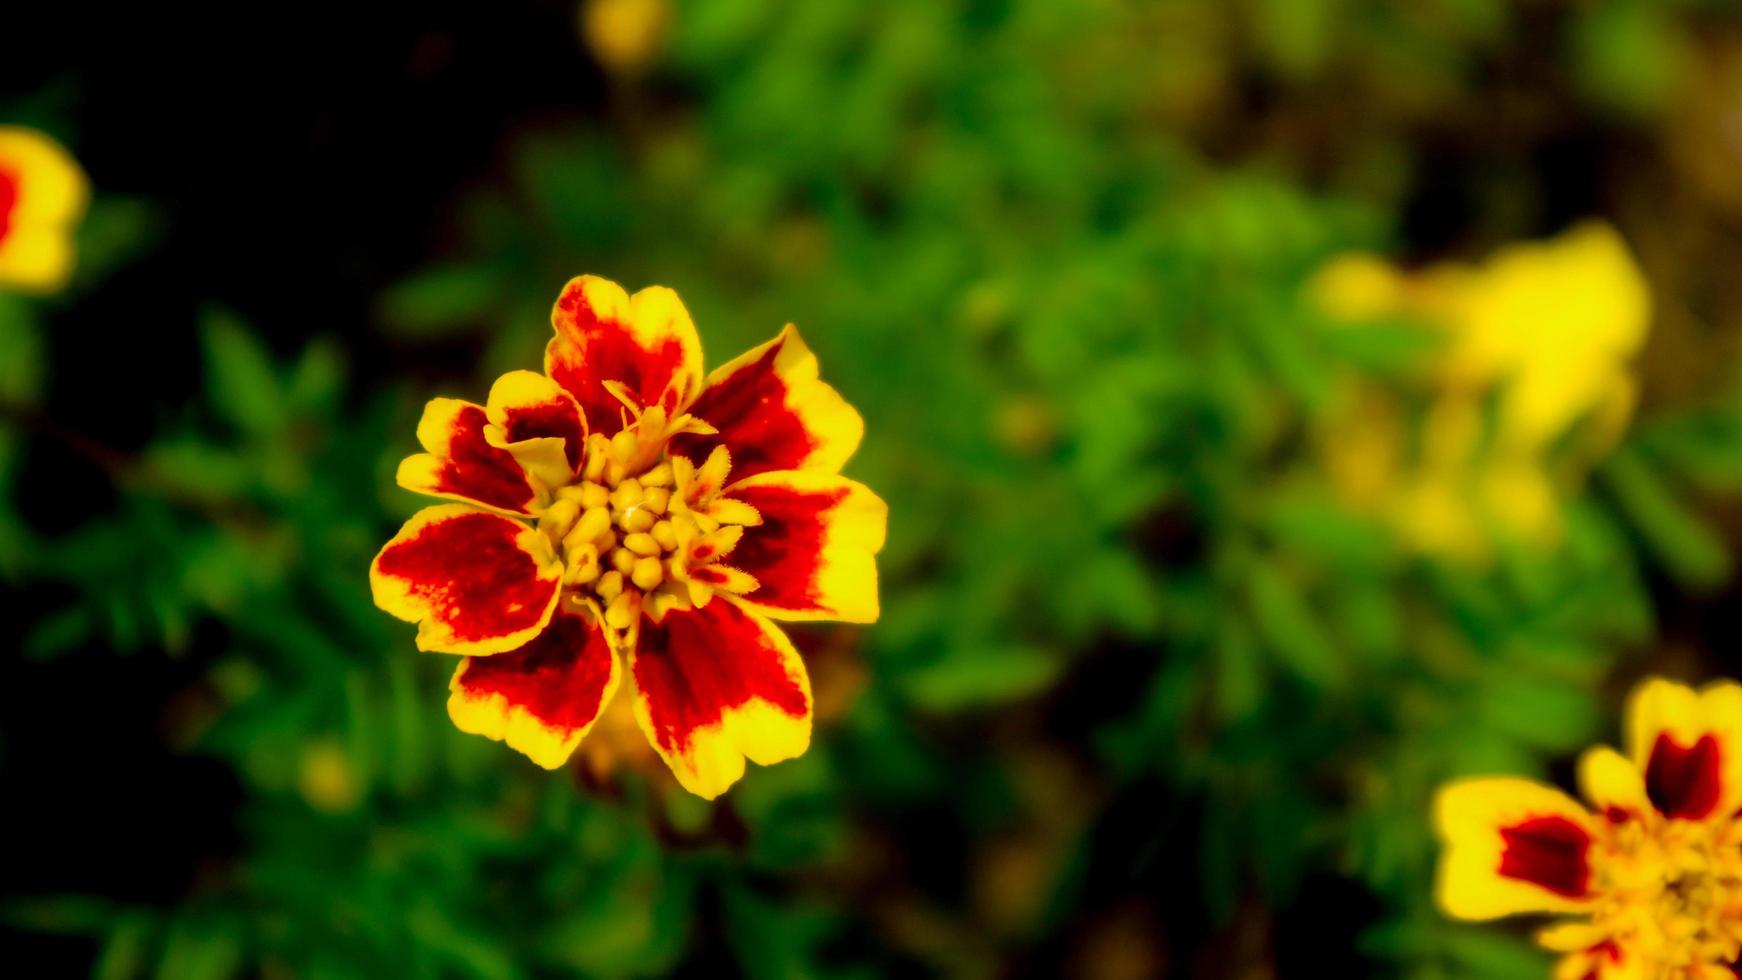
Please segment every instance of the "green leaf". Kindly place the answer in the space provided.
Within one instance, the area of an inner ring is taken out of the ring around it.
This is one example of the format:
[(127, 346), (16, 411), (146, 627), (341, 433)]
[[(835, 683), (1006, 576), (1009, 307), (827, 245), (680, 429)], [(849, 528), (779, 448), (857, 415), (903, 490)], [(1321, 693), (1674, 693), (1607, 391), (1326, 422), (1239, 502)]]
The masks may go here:
[(1486, 728), (1514, 737), (1527, 745), (1549, 752), (1569, 752), (1584, 744), (1596, 728), (1597, 712), (1591, 694), (1562, 680), (1534, 679), (1506, 673), (1487, 680), (1479, 704)]
[(1686, 510), (1636, 451), (1624, 446), (1610, 458), (1599, 473), (1623, 515), (1653, 555), (1667, 570), (1685, 583), (1699, 587), (1713, 587), (1730, 574), (1731, 560), (1721, 538), (1711, 529)]
[(1259, 46), (1271, 64), (1280, 74), (1293, 78), (1307, 78), (1315, 74), (1329, 56), (1338, 37), (1336, 30), (1345, 16), (1338, 0), (1258, 0), (1247, 8), (1255, 29)]
[(1225, 721), (1233, 722), (1249, 718), (1259, 707), (1263, 699), (1265, 670), (1256, 644), (1240, 620), (1225, 620), (1217, 648), (1215, 696), (1218, 716)]
[(112, 275), (117, 269), (138, 257), (157, 238), (162, 222), (159, 208), (150, 202), (138, 199), (118, 198), (100, 193), (78, 229), (78, 255), (75, 276), (79, 284), (98, 283)]
[(1360, 370), (1377, 375), (1394, 377), (1416, 368), (1443, 343), (1443, 339), (1432, 331), (1413, 324), (1364, 323), (1359, 325), (1328, 326), (1319, 333), (1320, 341), (1328, 351)]
[(730, 941), (746, 977), (756, 980), (807, 980), (817, 976), (815, 946), (828, 927), (828, 920), (814, 908), (779, 906), (742, 887), (731, 887), (725, 894), (726, 924)]
[(344, 353), (336, 343), (327, 338), (320, 338), (307, 345), (290, 373), (288, 396), (297, 410), (314, 415), (324, 415), (335, 407), (341, 398), (345, 373)]
[(920, 707), (931, 711), (950, 711), (1001, 704), (1028, 697), (1050, 685), (1064, 666), (1057, 655), (1045, 650), (1012, 646), (958, 650), (930, 665), (906, 671), (900, 675), (899, 682), (908, 699)]
[(1635, 116), (1645, 116), (1664, 110), (1691, 62), (1693, 51), (1680, 26), (1662, 5), (1646, 0), (1607, 0), (1584, 6), (1572, 24), (1571, 39), (1576, 79), (1590, 97), (1615, 110)]
[(1250, 568), (1247, 585), (1254, 625), (1285, 668), (1306, 683), (1321, 689), (1336, 686), (1341, 682), (1342, 664), (1318, 618), (1299, 589), (1272, 564), (1264, 561), (1254, 561)]
[(127, 912), (119, 915), (105, 938), (91, 970), (92, 980), (131, 980), (144, 974), (155, 929), (152, 919), (143, 913)]
[(1547, 955), (1518, 938), (1493, 929), (1458, 929), (1447, 941), (1445, 945), (1452, 958), (1460, 967), (1455, 976), (1479, 977), (1485, 980), (1537, 980), (1550, 974), (1550, 963)]
[(1327, 499), (1289, 495), (1278, 500), (1268, 514), (1268, 528), (1282, 550), (1314, 557), (1334, 566), (1351, 571), (1376, 571), (1384, 568), (1395, 547), (1383, 527), (1371, 520), (1356, 516)]
[(23, 298), (0, 291), (0, 401), (17, 404), (28, 403), (35, 400), (47, 385), (47, 365), (36, 314), (32, 305)]
[(11, 901), (0, 907), (0, 920), (32, 931), (60, 935), (84, 935), (100, 933), (110, 926), (116, 913), (108, 900), (90, 895), (67, 894), (63, 895), (48, 895)]
[(487, 265), (459, 264), (428, 269), (397, 283), (384, 292), (379, 301), (379, 316), (387, 328), (402, 335), (421, 337), (437, 337), (459, 332), (483, 324), (503, 300), (505, 290), (499, 274)]
[(241, 964), (242, 950), (240, 939), (226, 931), (227, 923), (195, 920), (190, 914), (183, 914), (172, 923), (164, 940), (164, 948), (155, 975), (158, 980), (225, 980), (236, 973)]
[(286, 422), (287, 397), (269, 354), (237, 317), (222, 310), (208, 310), (202, 318), (201, 330), (205, 348), (206, 380), (207, 393), (213, 407), (223, 419), (245, 434), (257, 437), (269, 437), (278, 433)]

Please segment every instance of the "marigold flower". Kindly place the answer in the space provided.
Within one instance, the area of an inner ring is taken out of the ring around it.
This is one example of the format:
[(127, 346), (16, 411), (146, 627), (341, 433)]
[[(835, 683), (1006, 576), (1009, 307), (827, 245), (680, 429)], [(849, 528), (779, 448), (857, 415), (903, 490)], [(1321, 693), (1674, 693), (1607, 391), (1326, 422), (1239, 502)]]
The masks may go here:
[(1359, 387), (1322, 441), (1326, 470), (1346, 500), (1381, 511), (1421, 551), (1465, 559), (1485, 558), (1489, 528), (1525, 543), (1550, 545), (1561, 535), (1561, 494), (1610, 449), (1626, 427), (1637, 396), (1629, 362), (1644, 342), (1650, 319), (1649, 288), (1619, 235), (1606, 225), (1587, 222), (1550, 241), (1510, 245), (1479, 265), (1443, 264), (1406, 274), (1371, 255), (1348, 255), (1329, 261), (1309, 285), (1312, 297), (1331, 318), (1357, 324), (1389, 317), (1406, 317), (1437, 332), (1444, 342), (1419, 390), (1430, 405), (1417, 440), (1403, 428), (1398, 397)]
[(804, 664), (774, 620), (875, 621), (879, 611), (874, 557), (883, 545), (888, 508), (869, 488), (838, 474), (862, 437), (863, 421), (833, 388), (819, 380), (817, 361), (793, 326), (703, 378), (699, 338), (677, 294), (659, 286), (628, 296), (616, 283), (585, 275), (568, 282), (555, 305), (544, 373), (514, 371), (495, 382), (485, 405), (440, 398), (430, 401), (416, 434), (426, 452), (405, 459), (397, 476), (402, 487), (461, 503), (429, 507), (413, 516), (376, 557), (370, 573), (375, 601), (384, 611), (417, 624), (420, 649), (465, 655), (450, 684), (449, 713), (459, 729), (504, 741), (548, 769), (564, 765), (627, 676), (634, 714), (643, 732), (686, 790), (713, 799), (742, 775), (745, 757), (764, 765), (799, 756), (809, 745), (813, 700)]
[(1462, 779), (1443, 788), (1435, 802), (1435, 822), (1444, 846), (1437, 888), (1438, 903), (1452, 917), (1482, 921), (1527, 912), (1578, 916), (1539, 932), (1542, 946), (1565, 955), (1555, 976), (1564, 980), (1733, 980), (1742, 951), (1742, 721), (1742, 685), (1720, 681), (1700, 691), (1654, 678), (1635, 690), (1628, 709), (1627, 755), (1603, 746), (1586, 751), (1577, 772), (1589, 809), (1558, 790), (1518, 778)]
[(0, 126), (0, 287), (48, 293), (63, 288), (71, 273), (74, 260), (73, 232), (88, 203), (89, 191), (86, 177), (76, 161), (60, 145), (40, 132), (22, 127)]

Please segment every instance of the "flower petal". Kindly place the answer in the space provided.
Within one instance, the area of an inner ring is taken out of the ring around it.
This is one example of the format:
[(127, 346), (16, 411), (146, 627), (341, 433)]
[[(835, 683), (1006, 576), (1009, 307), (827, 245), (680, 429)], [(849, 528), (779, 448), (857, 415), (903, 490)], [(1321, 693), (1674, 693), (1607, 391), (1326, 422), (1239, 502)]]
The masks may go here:
[(65, 229), (34, 226), (13, 226), (0, 241), (0, 286), (33, 292), (48, 293), (62, 289), (70, 279), (76, 260), (74, 240), (71, 232)]
[(671, 609), (660, 622), (643, 621), (637, 646), (629, 661), (635, 686), (637, 716), (650, 741), (686, 790), (710, 800), (719, 795), (743, 775), (745, 757), (764, 766), (801, 755), (809, 746), (812, 701), (808, 677), (801, 659), (779, 628), (724, 596), (694, 610)]
[(421, 509), (381, 550), (370, 567), (373, 599), (380, 608), (403, 620), (419, 623), (417, 643), (421, 650), (472, 655), (494, 654), (519, 648), (545, 628), (558, 600), (562, 566), (545, 536), (519, 522), (461, 505), (442, 505)]
[(1629, 759), (1609, 747), (1601, 746), (1586, 751), (1579, 760), (1578, 775), (1581, 791), (1597, 812), (1613, 823), (1642, 819), (1651, 810), (1642, 773)]
[(491, 445), (509, 451), (526, 471), (536, 476), (551, 488), (566, 485), (580, 468), (586, 441), (586, 433), (579, 408), (573, 397), (547, 376), (531, 371), (508, 372), (493, 384), (488, 397), (486, 412), (489, 424), (484, 432)]
[(776, 619), (874, 622), (879, 614), (877, 571), (874, 556), (884, 546), (888, 506), (866, 486), (840, 476), (816, 472), (780, 472), (764, 474), (736, 483), (728, 495), (750, 506), (760, 515), (760, 525), (747, 528), (730, 557), (730, 564), (755, 578), (760, 586), (744, 597), (754, 609)]
[(546, 502), (544, 490), (532, 479), (510, 451), (491, 444), (487, 436), (488, 415), (484, 407), (457, 399), (437, 398), (428, 402), (417, 429), (417, 439), (427, 452), (408, 457), (398, 466), (397, 481), (405, 489), (438, 497), (464, 501), (508, 514), (531, 515)]
[(548, 626), (520, 648), (491, 656), (466, 658), (456, 671), (450, 684), (449, 715), (460, 730), (504, 742), (547, 770), (561, 767), (581, 742), (615, 692), (620, 679), (620, 666), (596, 618), (563, 608), (553, 616)]
[(1577, 802), (1559, 791), (1521, 779), (1486, 778), (1456, 781), (1442, 789), (1435, 803), (1435, 826), (1444, 843), (1437, 888), (1438, 901), (1447, 915), (1467, 919), (1489, 919), (1518, 913), (1573, 911), (1584, 907), (1592, 897), (1592, 875), (1589, 860), (1592, 837), (1591, 818)]
[(795, 328), (789, 324), (777, 337), (711, 372), (706, 387), (686, 411), (716, 427), (715, 435), (686, 434), (673, 440), (673, 449), (700, 463), (718, 445), (726, 445), (731, 453), (733, 477), (740, 479), (771, 471), (802, 470), (836, 473), (855, 450), (863, 436), (862, 418), (831, 386), (819, 380), (818, 362)]
[(1652, 804), (1668, 818), (1694, 821), (1733, 814), (1742, 802), (1742, 687), (1732, 682), (1717, 682), (1700, 691), (1655, 677), (1637, 687), (1628, 706), (1628, 748), (1633, 762), (1644, 774), (1645, 790)]
[(582, 408), (589, 432), (611, 435), (622, 429), (624, 405), (606, 389), (606, 382), (617, 382), (644, 407), (662, 404), (671, 415), (701, 387), (701, 347), (693, 322), (676, 293), (664, 287), (650, 287), (628, 297), (618, 284), (595, 276), (580, 276), (567, 283), (554, 306), (551, 317), (556, 334), (546, 348), (546, 374), (571, 393)]

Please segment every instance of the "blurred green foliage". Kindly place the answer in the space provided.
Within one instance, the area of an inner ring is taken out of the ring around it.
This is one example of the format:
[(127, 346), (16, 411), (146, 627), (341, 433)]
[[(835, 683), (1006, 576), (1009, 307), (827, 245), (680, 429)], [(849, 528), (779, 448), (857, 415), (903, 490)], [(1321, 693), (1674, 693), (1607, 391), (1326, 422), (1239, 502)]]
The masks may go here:
[[(379, 327), (403, 364), (455, 342), (483, 350), (477, 373), (433, 383), (355, 377), (342, 336), (276, 356), (235, 315), (214, 308), (199, 321), (205, 389), (170, 409), (144, 453), (96, 458), (118, 488), (114, 509), (52, 539), (0, 502), (0, 571), (8, 581), (64, 585), (67, 603), (40, 616), (20, 643), (24, 657), (179, 656), (203, 623), (220, 624), (228, 649), (165, 715), (173, 749), (222, 760), (242, 786), (243, 853), (172, 908), (79, 894), (20, 897), (5, 912), (21, 928), (97, 936), (96, 977), (653, 975), (723, 948), (753, 977), (856, 976), (908, 968), (966, 976), (1018, 971), (1023, 953), (1063, 930), (1082, 976), (1121, 975), (1093, 954), (1097, 926), (1073, 912), (1108, 874), (1095, 842), (1133, 792), (1161, 793), (1184, 822), (1118, 861), (1126, 883), (1180, 882), (1155, 909), (1201, 908), (1205, 934), (1139, 930), (1139, 963), (1235, 975), (1227, 936), (1295, 914), (1309, 878), (1346, 878), (1380, 910), (1359, 942), (1386, 976), (1538, 978), (1547, 966), (1515, 933), (1448, 925), (1432, 907), (1428, 798), (1449, 775), (1535, 772), (1614, 731), (1615, 694), (1659, 629), (1653, 580), (1687, 592), (1723, 583), (1732, 550), (1701, 509), (1742, 482), (1742, 403), (1715, 384), (1706, 398), (1657, 398), (1565, 514), (1567, 539), (1549, 552), (1505, 547), (1493, 564), (1461, 565), (1412, 554), (1380, 520), (1337, 503), (1309, 445), (1347, 378), (1392, 386), (1435, 352), (1411, 330), (1331, 331), (1302, 295), (1307, 278), (1339, 250), (1398, 246), (1423, 120), (1480, 118), (1473, 92), (1487, 66), (1530, 64), (1542, 100), (1650, 133), (1701, 66), (1696, 37), (1727, 16), (1718, 3), (1281, 0), (1205, 3), (911, 2), (876, 4), (709, 0), (680, 4), (649, 75), (616, 77), (598, 117), (524, 129), (501, 146), (499, 173), (455, 199), (456, 247), (379, 295)], [(812, 630), (810, 644), (849, 648), (867, 682), (802, 760), (752, 772), (717, 807), (660, 792), (630, 771), (603, 793), (451, 729), (442, 707), (449, 662), (413, 651), (409, 629), (372, 608), (363, 570), (414, 500), (391, 484), (426, 396), (481, 397), (495, 373), (538, 363), (556, 288), (582, 271), (677, 288), (696, 317), (712, 365), (796, 321), (869, 429), (850, 471), (891, 503), (882, 621), (856, 634)], [(20, 440), (64, 438), (35, 408), (48, 373), (35, 302), (0, 296), (0, 486), (18, 471)], [(1473, 241), (1540, 232), (1529, 181), (1500, 166), (1467, 217)], [(147, 244), (148, 214), (100, 207), (85, 233)], [(904, 875), (903, 848), (954, 873)], [(105, 245), (84, 248), (91, 276)]]

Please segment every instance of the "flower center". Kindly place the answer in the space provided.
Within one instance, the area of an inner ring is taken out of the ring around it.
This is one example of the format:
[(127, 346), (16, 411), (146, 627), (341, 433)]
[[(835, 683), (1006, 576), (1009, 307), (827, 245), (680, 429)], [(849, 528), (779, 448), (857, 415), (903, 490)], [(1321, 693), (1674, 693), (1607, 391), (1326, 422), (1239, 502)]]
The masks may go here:
[(710, 432), (708, 425), (684, 414), (669, 420), (661, 406), (635, 410), (635, 420), (612, 437), (594, 434), (588, 438), (581, 474), (572, 484), (555, 489), (553, 501), (537, 521), (563, 559), (566, 602), (599, 610), (610, 630), (632, 642), (643, 613), (658, 622), (671, 609), (705, 606), (717, 590), (740, 594), (758, 587), (753, 578), (723, 563), (748, 526), (760, 523), (760, 515), (746, 505), (721, 495), (731, 465), (728, 451), (719, 446), (700, 467), (667, 451), (670, 437), (685, 432)]
[(1665, 883), (1658, 904), (1661, 919), (1681, 919), (1696, 923), (1705, 923), (1718, 904), (1723, 888), (1717, 876), (1704, 871), (1689, 871), (1672, 878)]
[(1711, 826), (1652, 817), (1645, 824), (1633, 819), (1614, 829), (1605, 870), (1611, 897), (1596, 914), (1596, 922), (1611, 936), (1631, 936), (1630, 948), (1648, 949), (1661, 967), (1668, 969), (1732, 963), (1742, 951), (1742, 849), (1738, 849), (1735, 825)]

